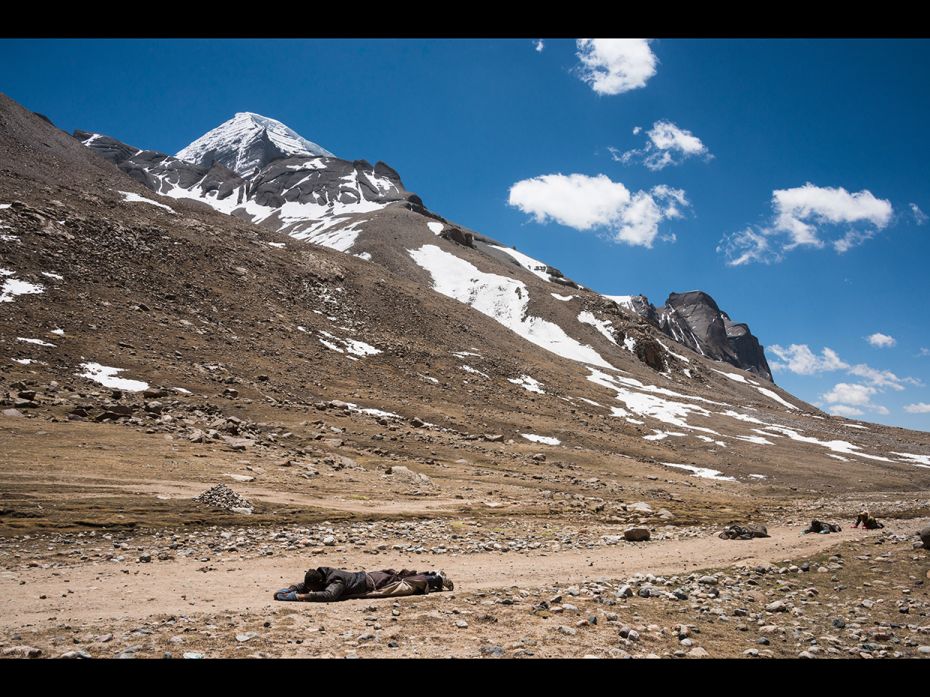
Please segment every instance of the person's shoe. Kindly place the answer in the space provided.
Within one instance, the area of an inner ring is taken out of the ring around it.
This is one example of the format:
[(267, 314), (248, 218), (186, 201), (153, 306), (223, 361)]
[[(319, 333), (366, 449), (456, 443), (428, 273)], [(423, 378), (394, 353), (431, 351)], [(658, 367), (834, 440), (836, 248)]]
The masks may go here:
[(452, 580), (446, 575), (444, 571), (440, 570), (438, 574), (442, 580), (442, 586), (443, 590), (454, 591), (454, 584)]

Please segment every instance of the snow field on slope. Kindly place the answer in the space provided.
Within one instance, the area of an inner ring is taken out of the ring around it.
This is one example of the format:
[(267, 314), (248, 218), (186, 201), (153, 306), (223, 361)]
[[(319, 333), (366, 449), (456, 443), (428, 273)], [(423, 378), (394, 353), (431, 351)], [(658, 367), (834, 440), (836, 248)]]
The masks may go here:
[(526, 285), (520, 281), (503, 276), (482, 272), (470, 263), (434, 245), (424, 245), (417, 250), (407, 250), (414, 261), (432, 275), (433, 289), (442, 294), (469, 305), (537, 346), (568, 359), (610, 369), (614, 368), (591, 347), (583, 344), (567, 335), (561, 327), (554, 323), (541, 318), (527, 315), (529, 295)]

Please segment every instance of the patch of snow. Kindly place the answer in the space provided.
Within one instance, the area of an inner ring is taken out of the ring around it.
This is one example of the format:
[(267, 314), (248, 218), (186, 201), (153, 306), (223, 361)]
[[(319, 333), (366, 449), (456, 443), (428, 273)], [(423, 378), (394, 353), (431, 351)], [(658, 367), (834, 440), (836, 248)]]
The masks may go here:
[(611, 415), (617, 417), (628, 417), (630, 413), (621, 407), (611, 407)]
[(342, 252), (346, 252), (354, 245), (361, 230), (359, 226), (368, 220), (361, 220), (333, 229), (325, 229), (319, 232), (297, 233), (292, 235), (293, 237)]
[(41, 275), (57, 280), (62, 281), (64, 280), (64, 277), (60, 275), (54, 273), (48, 272), (41, 272)]
[(690, 369), (683, 369), (682, 372), (684, 374), (690, 379), (691, 378), (693, 378), (692, 373), (691, 375)]
[(372, 259), (372, 255), (368, 252), (360, 252), (360, 253), (353, 255), (355, 256), (362, 259), (366, 261), (371, 261)]
[(440, 382), (439, 380), (433, 377), (421, 374), (417, 374), (423, 379), (438, 385)]
[(766, 388), (760, 387), (755, 387), (756, 390), (774, 400), (789, 408), (794, 410), (798, 410), (798, 407), (788, 402), (781, 397), (773, 391)]
[(612, 343), (616, 345), (617, 343), (612, 333), (612, 324), (610, 321), (600, 320), (592, 313), (588, 311), (583, 311), (577, 316), (578, 321), (592, 326)]
[(681, 428), (700, 431), (714, 435), (721, 435), (711, 429), (689, 425), (685, 420), (692, 412), (704, 416), (710, 416), (710, 412), (696, 405), (666, 400), (651, 394), (645, 394), (627, 389), (626, 385), (635, 386), (639, 389), (650, 392), (671, 393), (671, 391), (644, 385), (635, 379), (609, 375), (592, 368), (587, 379), (615, 392), (618, 400), (623, 402), (629, 410), (641, 416), (647, 416)]
[(395, 413), (374, 408), (360, 408), (357, 404), (351, 403), (346, 403), (349, 411), (379, 417), (401, 419), (399, 418), (404, 418)]
[(164, 204), (159, 203), (134, 193), (130, 192), (118, 191), (123, 197), (125, 202), (141, 202), (167, 210), (173, 214), (177, 213), (172, 208)]
[(602, 295), (602, 297), (612, 301), (625, 308), (634, 312), (635, 313), (634, 307), (632, 301), (633, 296), (625, 295), (612, 296), (608, 295)]
[(738, 435), (734, 436), (730, 436), (736, 439), (756, 444), (765, 445), (773, 445), (773, 443), (765, 438), (760, 436), (755, 436)]
[(748, 477), (754, 479), (758, 479), (760, 480), (767, 479), (767, 475), (757, 474), (749, 474)]
[(723, 476), (721, 472), (710, 468), (699, 467), (691, 465), (668, 463), (663, 462), (664, 465), (675, 468), (686, 470), (692, 472), (694, 476), (720, 481), (736, 481), (735, 477)]
[(418, 249), (407, 251), (415, 262), (431, 274), (435, 291), (469, 305), (490, 317), (530, 342), (565, 358), (605, 368), (613, 368), (591, 347), (583, 344), (567, 335), (559, 325), (541, 318), (527, 315), (529, 295), (526, 285), (518, 280), (503, 276), (481, 272), (472, 264), (433, 245), (425, 245)]
[(708, 436), (700, 435), (696, 435), (697, 438), (709, 443), (713, 443), (720, 447), (726, 447), (726, 443), (722, 441), (718, 440), (714, 440), (714, 439)]
[(675, 432), (664, 432), (659, 430), (653, 429), (654, 433), (650, 435), (644, 436), (643, 435), (643, 439), (653, 441), (657, 441), (662, 440), (670, 436), (681, 437), (685, 437), (687, 434)]
[(600, 407), (604, 407), (601, 404), (595, 401), (586, 398), (580, 397), (578, 399), (594, 406)]
[(34, 294), (40, 294), (44, 292), (43, 286), (12, 278), (7, 278), (0, 287), (0, 302), (12, 302), (14, 297), (21, 295)]
[(551, 281), (551, 276), (546, 271), (547, 265), (539, 261), (517, 251), (511, 248), (494, 245), (489, 245), (494, 248), (506, 253), (518, 262), (520, 266), (546, 281)]
[(176, 388), (170, 388), (174, 391), (183, 394), (192, 394), (192, 392), (184, 388), (178, 387), (174, 387)]
[(75, 375), (86, 378), (109, 388), (117, 389), (129, 392), (137, 392), (145, 390), (149, 387), (148, 383), (141, 381), (119, 378), (115, 376), (125, 370), (90, 362), (91, 363), (82, 363), (81, 367), (86, 371)]
[(17, 337), (17, 341), (38, 345), (48, 347), (55, 347), (55, 345), (44, 341), (39, 339), (27, 338), (21, 337)]
[(508, 382), (521, 386), (528, 391), (529, 391), (541, 394), (545, 394), (544, 390), (541, 389), (540, 383), (533, 378), (527, 375), (522, 375), (518, 378), (512, 379), (508, 379)]
[(382, 351), (364, 342), (350, 339), (342, 339), (345, 343), (347, 352), (359, 356), (363, 356), (376, 355), (382, 353)]
[(636, 342), (635, 338), (627, 336), (624, 340), (624, 346), (631, 352), (635, 352)]
[(561, 441), (555, 438), (528, 433), (521, 433), (522, 437), (533, 442), (556, 446), (561, 444)]
[(35, 360), (26, 358), (24, 359), (10, 359), (14, 362), (23, 365), (28, 365), (34, 362), (34, 361)]
[[(659, 343), (665, 351), (674, 357), (679, 359), (686, 363), (690, 363), (690, 359), (683, 355), (674, 352), (670, 349), (661, 341), (657, 340), (657, 343)], [(690, 373), (687, 373), (689, 378), (691, 377)]]
[(743, 376), (739, 374), (729, 373), (721, 371), (714, 369), (711, 370), (730, 379), (737, 382), (745, 384), (749, 384), (752, 383)]
[(568, 295), (564, 296), (557, 293), (550, 293), (552, 297), (560, 301), (570, 301), (577, 296)]
[(861, 448), (848, 442), (839, 440), (825, 441), (821, 441), (816, 438), (812, 437), (803, 436), (794, 430), (778, 426), (767, 426), (765, 430), (780, 433), (796, 441), (810, 443), (825, 447), (835, 452), (886, 462), (894, 462), (884, 457), (858, 452)]
[(491, 377), (483, 372), (472, 367), (468, 365), (461, 365), (461, 369), (467, 372), (480, 375), (486, 378)]
[(830, 453), (828, 453), (827, 456), (844, 462), (849, 462), (849, 459), (842, 456)]
[(266, 242), (267, 245), (276, 248), (285, 248), (286, 244), (285, 243), (277, 242)]
[(444, 228), (443, 224), (437, 221), (432, 221), (427, 223), (427, 227), (436, 235), (440, 234)]
[(461, 359), (466, 359), (464, 358), (471, 357), (482, 358), (482, 356), (478, 353), (473, 352), (469, 351), (460, 351), (458, 352), (452, 352), (451, 356), (452, 355), (457, 357)]
[(753, 417), (732, 410), (728, 410), (720, 414), (742, 421), (767, 426), (767, 423)]
[(911, 464), (914, 464), (920, 467), (930, 467), (930, 455), (922, 455), (897, 452), (890, 453), (910, 461)]
[(321, 343), (335, 351), (343, 353), (343, 349), (333, 342), (337, 342), (341, 343), (347, 353), (362, 357), (372, 355), (380, 354), (382, 351), (364, 342), (356, 340), (337, 337), (330, 333), (325, 331), (318, 332), (329, 340), (320, 339)]
[(7, 209), (11, 207), (11, 204), (7, 203), (3, 203), (5, 204), (0, 204), (0, 209)]
[(843, 425), (848, 428), (852, 428), (866, 430), (871, 430), (867, 428), (867, 427), (855, 424), (845, 423)]

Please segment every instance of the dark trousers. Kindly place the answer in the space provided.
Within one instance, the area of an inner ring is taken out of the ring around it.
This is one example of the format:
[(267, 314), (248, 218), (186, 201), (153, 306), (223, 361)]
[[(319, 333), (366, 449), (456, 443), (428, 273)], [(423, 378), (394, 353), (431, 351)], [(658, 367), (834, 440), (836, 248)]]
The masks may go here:
[(415, 571), (404, 569), (398, 572), (392, 569), (368, 572), (368, 576), (370, 580), (370, 584), (374, 586), (368, 589), (372, 591), (380, 589), (387, 585), (403, 579), (408, 579), (416, 581), (426, 581), (430, 590), (442, 590), (442, 580), (440, 576), (434, 572), (419, 573)]

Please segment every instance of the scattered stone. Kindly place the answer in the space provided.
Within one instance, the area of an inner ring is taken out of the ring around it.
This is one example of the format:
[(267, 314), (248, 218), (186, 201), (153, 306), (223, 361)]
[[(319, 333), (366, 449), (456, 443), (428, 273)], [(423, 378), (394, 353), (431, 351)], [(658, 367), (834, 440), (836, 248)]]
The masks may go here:
[(242, 643), (247, 642), (259, 636), (257, 632), (249, 632), (245, 633), (241, 633), (236, 635), (236, 641)]
[(18, 646), (8, 647), (2, 650), (2, 655), (20, 658), (37, 658), (42, 655), (42, 650), (37, 648), (25, 645)]
[(701, 647), (695, 647), (687, 652), (687, 656), (694, 658), (705, 658), (709, 657), (709, 653), (705, 649)]
[(460, 629), (465, 629), (469, 626), (467, 621), (463, 620), (459, 620), (455, 622), (455, 626)]
[(771, 612), (787, 612), (788, 608), (784, 601), (775, 601), (765, 606), (766, 611)]
[(223, 484), (218, 484), (199, 495), (195, 500), (213, 507), (229, 511), (236, 509), (247, 509), (251, 512), (254, 508), (253, 504), (233, 491)]
[(632, 541), (636, 542), (641, 541), (648, 541), (650, 538), (650, 533), (649, 529), (640, 527), (641, 528), (631, 528), (624, 531), (624, 538), (628, 541)]
[(184, 652), (183, 657), (185, 659), (204, 659), (205, 657), (203, 653), (190, 651), (191, 652)]
[(86, 651), (82, 649), (74, 650), (63, 653), (59, 658), (66, 659), (89, 659), (93, 657)]

